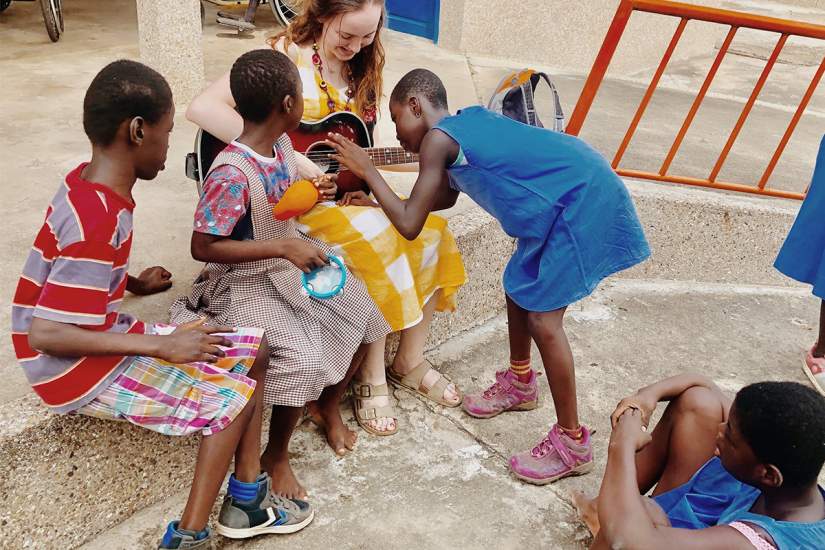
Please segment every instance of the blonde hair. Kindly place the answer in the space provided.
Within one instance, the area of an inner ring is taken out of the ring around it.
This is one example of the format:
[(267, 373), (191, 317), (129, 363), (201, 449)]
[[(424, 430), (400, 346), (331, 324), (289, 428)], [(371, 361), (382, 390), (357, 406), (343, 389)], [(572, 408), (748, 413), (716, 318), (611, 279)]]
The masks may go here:
[(373, 111), (377, 114), (379, 102), (382, 96), (383, 78), (382, 74), (385, 61), (385, 54), (381, 39), (381, 33), (386, 17), (385, 0), (302, 0), (299, 9), (299, 14), (287, 28), (269, 39), (268, 43), (273, 47), (283, 38), (285, 52), (292, 43), (303, 46), (313, 43), (321, 36), (323, 29), (322, 20), (329, 21), (340, 15), (357, 11), (370, 4), (381, 4), (382, 12), (372, 43), (359, 51), (352, 59), (347, 62), (346, 66), (356, 108), (363, 114)]

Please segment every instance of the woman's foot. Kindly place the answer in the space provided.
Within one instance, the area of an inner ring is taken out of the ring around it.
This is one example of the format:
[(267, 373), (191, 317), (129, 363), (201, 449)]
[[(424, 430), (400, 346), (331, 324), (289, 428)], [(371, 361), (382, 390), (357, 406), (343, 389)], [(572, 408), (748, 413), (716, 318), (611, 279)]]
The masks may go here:
[(815, 388), (823, 395), (825, 395), (825, 358), (821, 356), (818, 349), (819, 343), (817, 343), (806, 353), (804, 371)]
[(357, 421), (365, 430), (375, 435), (386, 436), (396, 433), (398, 428), (398, 424), (395, 414), (395, 410), (389, 395), (389, 389), (386, 383), (374, 384), (355, 380), (352, 384), (354, 410)]
[(302, 500), (306, 499), (307, 495), (306, 491), (296, 478), (289, 462), (288, 457), (280, 458), (273, 458), (265, 452), (261, 457), (261, 468), (269, 474), (272, 493), (288, 499), (298, 499)]
[(357, 433), (349, 429), (345, 424), (340, 414), (338, 403), (322, 404), (321, 401), (307, 403), (307, 416), (321, 429), (325, 432), (326, 438), (329, 445), (338, 456), (343, 456), (354, 448), (357, 438)]
[(598, 516), (597, 502), (597, 498), (588, 498), (583, 491), (572, 491), (570, 495), (572, 503), (582, 521), (594, 537), (598, 534), (600, 528), (600, 524)]
[(428, 367), (420, 382), (415, 386), (401, 383), (406, 387), (415, 391), (421, 395), (428, 398), (433, 399), (429, 394), (433, 388), (435, 388), (440, 384), (444, 384), (444, 389), (434, 397), (439, 398), (444, 406), (453, 407), (458, 406), (462, 400), (462, 396), (455, 384), (434, 368), (432, 364), (425, 359), (417, 363), (413, 363), (406, 361), (400, 357), (396, 356), (390, 369), (390, 373), (393, 379), (397, 381), (401, 381), (409, 374), (415, 370), (419, 369), (423, 370), (424, 366)]

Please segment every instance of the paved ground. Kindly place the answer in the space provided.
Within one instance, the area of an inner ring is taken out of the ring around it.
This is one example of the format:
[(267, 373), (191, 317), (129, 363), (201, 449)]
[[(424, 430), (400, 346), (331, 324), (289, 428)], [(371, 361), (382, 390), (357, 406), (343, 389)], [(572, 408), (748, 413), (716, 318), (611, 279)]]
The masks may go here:
[[(535, 411), (509, 414), (485, 421), (471, 419), (459, 411), (430, 405), (401, 390), (395, 390), (400, 416), (400, 433), (390, 438), (371, 437), (362, 432), (355, 453), (337, 461), (309, 423), (302, 426), (292, 445), (293, 461), (319, 512), (314, 524), (301, 533), (284, 539), (263, 538), (250, 542), (225, 544), (225, 548), (253, 550), (283, 547), (365, 549), (398, 549), (487, 548), (492, 540), (497, 548), (585, 548), (589, 540), (586, 532), (576, 520), (567, 496), (572, 488), (596, 493), (603, 470), (609, 429), (608, 415), (619, 399), (641, 385), (688, 370), (709, 375), (731, 394), (747, 383), (764, 380), (805, 380), (800, 368), (802, 349), (813, 340), (818, 305), (807, 293), (796, 290), (749, 287), (679, 285), (663, 282), (619, 282), (611, 284), (568, 314), (567, 325), (576, 362), (581, 418), (599, 431), (595, 437), (598, 467), (593, 474), (544, 487), (527, 486), (508, 475), (506, 461), (511, 453), (533, 446), (555, 416), (544, 376), (541, 380), (541, 407)], [(465, 389), (483, 387), (507, 359), (506, 325), (501, 318), (436, 350), (432, 357)], [(175, 498), (148, 509), (87, 545), (86, 550), (133, 548), (136, 539), (148, 549), (160, 534), (164, 520), (179, 512), (184, 499)]]
[[(536, 442), (554, 416), (547, 390), (540, 410), (476, 422), (453, 410), (431, 407), (403, 391), (397, 391), (402, 432), (388, 439), (363, 436), (355, 455), (336, 461), (311, 426), (303, 425), (292, 448), (298, 470), (320, 512), (313, 526), (289, 539), (266, 539), (227, 547), (256, 549), (292, 545), (313, 548), (487, 547), (493, 539), (500, 548), (544, 547), (580, 548), (586, 545), (587, 535), (574, 520), (566, 493), (573, 487), (596, 491), (604, 460), (610, 407), (625, 393), (646, 382), (691, 368), (712, 376), (732, 392), (745, 383), (765, 379), (802, 379), (800, 351), (813, 340), (817, 302), (798, 290), (623, 281), (606, 288), (570, 315), (568, 324), (576, 358), (583, 419), (598, 428), (597, 451), (600, 467), (593, 475), (544, 488), (528, 487), (508, 477), (505, 457)], [(126, 0), (74, 0), (66, 4), (68, 32), (57, 46), (48, 42), (35, 4), (17, 3), (0, 16), (0, 68), (6, 92), (0, 96), (0, 183), (14, 191), (0, 205), (0, 217), (6, 221), (0, 239), (0, 255), (7, 267), (0, 275), (0, 328), (8, 331), (11, 290), (46, 206), (63, 174), (88, 157), (80, 120), (82, 95), (92, 77), (106, 62), (119, 57), (137, 58), (134, 4)], [(182, 176), (182, 158), (190, 150), (195, 130), (179, 113), (170, 149), (169, 169), (154, 182), (139, 184), (133, 269), (161, 263), (176, 274), (176, 291), (158, 297), (127, 300), (126, 308), (150, 320), (164, 320), (167, 306), (199, 269), (187, 253), (195, 187)], [(485, 100), (511, 62), (471, 58), (441, 50), (423, 41), (389, 31), (387, 79), (390, 85), (412, 67), (427, 66), (445, 77), (453, 108)], [(695, 137), (687, 142), (675, 165), (690, 175), (706, 173), (750, 89), (746, 84), (761, 67), (750, 53), (740, 57), (700, 114)], [(692, 100), (686, 92), (703, 78), (702, 59), (676, 63), (666, 80), (669, 87), (657, 95), (624, 165), (655, 169)], [(807, 85), (808, 55), (782, 69), (777, 89), (766, 90), (766, 103), (759, 106), (728, 166), (744, 179), (758, 176), (765, 161), (765, 144), (777, 141), (796, 102), (791, 92)], [(506, 333), (501, 319), (436, 351), (434, 358), (465, 388), (480, 387), (506, 359)], [(633, 81), (607, 81), (582, 135), (611, 156), (645, 88), (644, 71)], [(812, 104), (815, 114), (803, 122), (778, 169), (776, 185), (801, 190), (810, 176), (825, 108), (820, 92)], [(183, 501), (175, 499), (153, 506), (90, 544), (89, 548), (118, 548), (153, 547), (163, 520), (178, 513)], [(215, 79), (242, 51), (263, 46), (264, 30), (247, 40), (226, 37), (212, 22), (211, 6), (204, 33), (207, 79)], [(0, 403), (28, 392), (8, 343), (0, 347)], [(570, 113), (584, 80), (581, 74), (556, 76), (566, 111)], [(386, 116), (379, 127), (380, 143), (393, 144), (394, 133)], [(271, 14), (263, 8), (259, 23), (272, 26)], [(765, 45), (757, 39), (745, 48), (752, 53)], [(400, 176), (393, 179), (403, 189), (411, 177)], [(473, 207), (466, 199), (454, 212)]]

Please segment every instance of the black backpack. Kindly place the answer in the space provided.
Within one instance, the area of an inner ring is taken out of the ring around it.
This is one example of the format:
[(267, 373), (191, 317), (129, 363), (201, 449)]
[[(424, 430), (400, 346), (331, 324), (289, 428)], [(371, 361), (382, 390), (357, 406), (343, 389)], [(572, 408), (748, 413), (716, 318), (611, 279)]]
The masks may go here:
[(559, 132), (564, 132), (564, 116), (558, 93), (554, 85), (546, 73), (541, 72), (530, 69), (524, 69), (506, 76), (501, 80), (488, 105), (488, 109), (523, 123), (538, 127), (545, 128), (538, 116), (534, 101), (537, 88), (549, 88), (554, 106), (555, 114), (550, 129)]

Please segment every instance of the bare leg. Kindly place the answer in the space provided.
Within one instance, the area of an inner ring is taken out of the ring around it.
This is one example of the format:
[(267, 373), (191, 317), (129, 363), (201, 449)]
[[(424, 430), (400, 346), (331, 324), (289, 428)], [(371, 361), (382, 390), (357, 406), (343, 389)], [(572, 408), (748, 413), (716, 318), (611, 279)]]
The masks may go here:
[(647, 493), (655, 484), (654, 495), (660, 494), (686, 483), (704, 463), (714, 456), (719, 425), (726, 419), (726, 405), (718, 394), (706, 388), (695, 387), (689, 389), (669, 404), (662, 418), (651, 434), (654, 441), (636, 455), (637, 477), (641, 494)]
[(577, 410), (576, 386), (572, 352), (563, 327), (563, 318), (566, 308), (549, 312), (527, 312), (527, 325), (530, 334), (538, 346), (549, 382), (559, 425), (570, 430), (576, 430), (579, 426), (579, 420)]
[(531, 346), (532, 342), (528, 325), (528, 312), (517, 305), (507, 296), (507, 310), (508, 330), (510, 353), (510, 359), (514, 361), (522, 361), (529, 360), (531, 356)]
[(819, 333), (817, 344), (814, 349), (813, 352), (814, 357), (818, 358), (825, 357), (825, 299), (821, 303), (820, 317), (819, 324)]
[(361, 366), (369, 345), (383, 345), (382, 340), (378, 342), (360, 346), (354, 355), (350, 367), (345, 376), (338, 384), (325, 388), (318, 401), (310, 404), (311, 414), (317, 418), (320, 426), (325, 430), (328, 443), (340, 457), (353, 449), (358, 436), (344, 424), (340, 414), (340, 402), (346, 390), (354, 375)]
[(261, 343), (258, 354), (248, 374), (249, 377), (256, 381), (256, 389), (253, 395), (255, 402), (255, 408), (247, 430), (243, 433), (235, 453), (235, 476), (238, 481), (245, 482), (254, 482), (261, 471), (260, 454), (264, 385), (269, 358), (269, 349), (265, 337)]
[[(716, 393), (706, 388), (695, 387), (689, 389), (670, 403), (651, 434), (652, 442), (636, 455), (637, 480), (641, 494), (645, 494), (655, 485), (654, 495), (663, 493), (687, 482), (703, 464), (713, 456), (719, 426), (726, 418), (727, 403)], [(590, 499), (579, 493), (573, 495), (573, 503), (583, 520), (594, 533), (598, 531), (597, 498)], [(648, 498), (649, 505), (655, 505)]]
[[(384, 338), (367, 346), (366, 356), (361, 367), (354, 376), (356, 381), (373, 385), (382, 385), (387, 383), (384, 357), (384, 351), (386, 344), (386, 339)], [(394, 432), (397, 426), (397, 419), (390, 417), (380, 417), (366, 422), (371, 427), (380, 432)], [(390, 396), (377, 396), (362, 400), (363, 406), (367, 408), (388, 406), (390, 402)]]
[(295, 427), (300, 418), (302, 411), (302, 407), (273, 406), (270, 425), (269, 438), (266, 448), (260, 459), (262, 465), (269, 474), (271, 479), (271, 489), (273, 493), (291, 499), (295, 498), (300, 499), (306, 498), (306, 491), (295, 476), (289, 461), (288, 447)]
[[(249, 428), (255, 414), (260, 414), (262, 387), (260, 392), (256, 387), (253, 396), (231, 424), (219, 432), (203, 437), (199, 448), (193, 480), (187, 502), (182, 515), (179, 527), (186, 530), (201, 531), (206, 527), (208, 519), (233, 456), (238, 448), (241, 440)], [(259, 467), (254, 465), (254, 461), (247, 456), (244, 451), (244, 476), (255, 470), (252, 480), (258, 475)], [(266, 346), (261, 346), (255, 361), (256, 374), (261, 370), (261, 362), (268, 362), (268, 351)], [(260, 423), (258, 423), (258, 434), (260, 434)], [(246, 444), (252, 446), (248, 439)], [(260, 440), (258, 435), (258, 446)]]
[[(392, 365), (393, 371), (402, 377), (420, 365), (425, 361), (424, 350), (431, 323), (441, 291), (439, 289), (424, 306), (422, 319), (417, 325), (401, 331), (398, 349)], [(460, 399), (456, 386), (452, 382), (444, 389), (443, 399), (449, 402), (457, 404)], [(421, 380), (425, 387), (430, 388), (438, 382), (440, 375), (436, 371), (431, 371)]]

